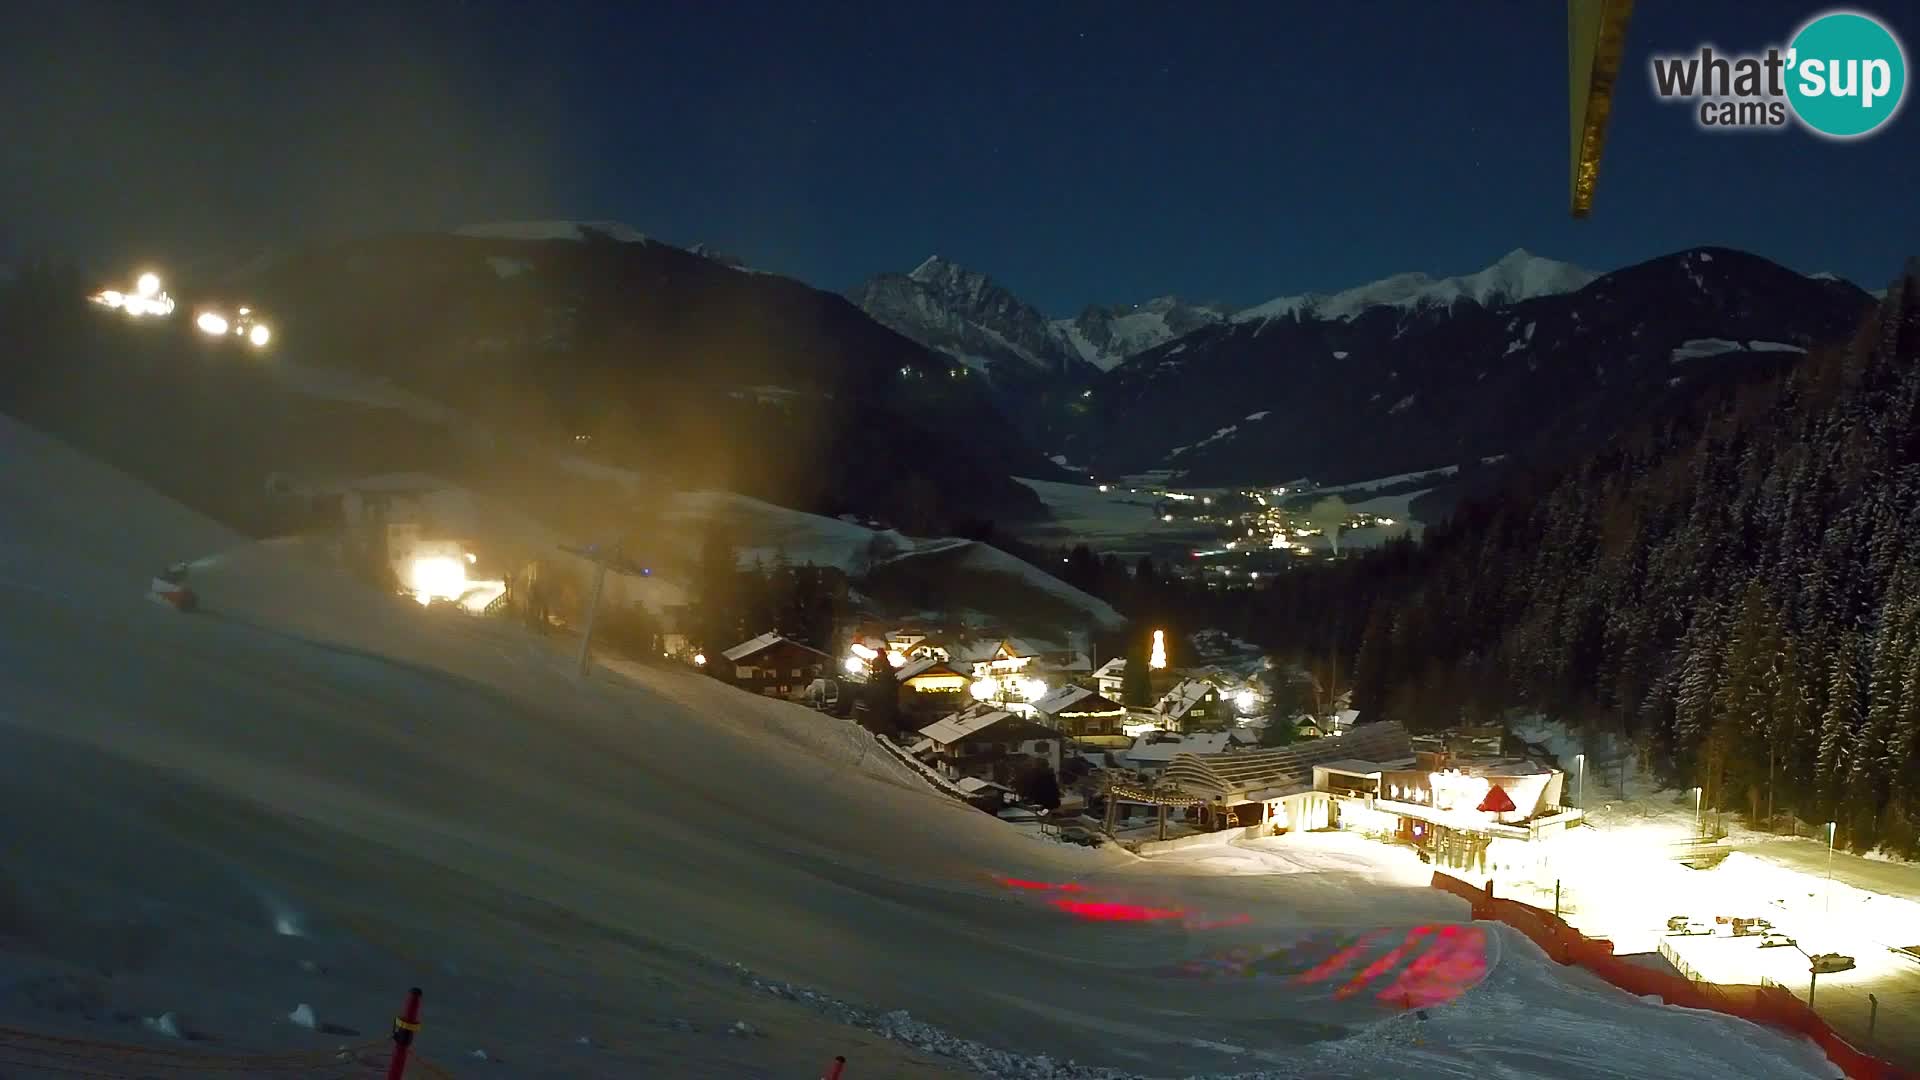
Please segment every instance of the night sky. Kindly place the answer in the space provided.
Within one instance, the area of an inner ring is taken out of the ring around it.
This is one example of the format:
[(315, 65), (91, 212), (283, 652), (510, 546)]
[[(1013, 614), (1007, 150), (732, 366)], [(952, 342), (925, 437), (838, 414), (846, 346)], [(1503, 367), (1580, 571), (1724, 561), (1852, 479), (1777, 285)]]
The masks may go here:
[[(1831, 270), (1878, 289), (1920, 245), (1920, 120), (1910, 108), (1871, 140), (1838, 145), (1800, 133), (1701, 134), (1684, 106), (1657, 106), (1645, 70), (1649, 52), (1688, 52), (1704, 42), (1743, 51), (1783, 41), (1818, 5), (1644, 0), (1637, 5), (1593, 220), (1569, 219), (1565, 10), (1558, 0), (1353, 3), (893, 3), (426, 4), (399, 15), (356, 4), (0, 2), (0, 260), (41, 252), (183, 260), (209, 249), (250, 250), (385, 228), (439, 228), (469, 221), (557, 217), (618, 219), (676, 244), (700, 242), (829, 289), (939, 253), (988, 272), (1052, 315), (1166, 293), (1243, 304), (1310, 289), (1337, 289), (1405, 270), (1468, 273), (1515, 247), (1605, 270), (1699, 243), (1747, 248), (1803, 271)], [(1889, 16), (1914, 54), (1920, 14), (1889, 1), (1863, 9)]]

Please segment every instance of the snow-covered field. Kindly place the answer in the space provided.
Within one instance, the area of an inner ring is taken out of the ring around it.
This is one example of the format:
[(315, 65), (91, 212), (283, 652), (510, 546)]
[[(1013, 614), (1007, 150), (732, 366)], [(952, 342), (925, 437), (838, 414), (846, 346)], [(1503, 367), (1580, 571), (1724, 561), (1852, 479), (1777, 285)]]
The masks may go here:
[(1174, 534), (1181, 531), (1162, 522), (1153, 509), (1154, 497), (1118, 489), (1102, 493), (1097, 486), (1016, 477), (1016, 481), (1035, 491), (1051, 514), (1051, 520), (1034, 526), (1035, 533), (1061, 534), (1092, 544), (1119, 542), (1135, 543), (1156, 533)]
[[(1159, 861), (1038, 842), (932, 792), (857, 730), (799, 707), (744, 695), (685, 670), (625, 665), (578, 680), (565, 650), (497, 622), (448, 617), (361, 588), (277, 544), (254, 544), (8, 420), (0, 428), (0, 815), (14, 824), (0, 871), (0, 1024), (126, 1042), (202, 1037), (205, 1053), (311, 1049), (380, 1036), (407, 985), (427, 990), (421, 1053), (467, 1071), (519, 1076), (803, 1076), (846, 1053), (850, 1076), (1255, 1074), (1271, 1076), (1818, 1076), (1830, 1073), (1800, 1044), (1729, 1019), (1651, 1006), (1552, 965), (1498, 927), (1463, 925), (1460, 901), (1346, 860), (1358, 855), (1332, 846)], [(218, 552), (195, 576), (205, 610), (185, 617), (144, 598), (149, 576), (168, 561)], [(1430, 1003), (1424, 1019), (1401, 1012), (1408, 993)]]

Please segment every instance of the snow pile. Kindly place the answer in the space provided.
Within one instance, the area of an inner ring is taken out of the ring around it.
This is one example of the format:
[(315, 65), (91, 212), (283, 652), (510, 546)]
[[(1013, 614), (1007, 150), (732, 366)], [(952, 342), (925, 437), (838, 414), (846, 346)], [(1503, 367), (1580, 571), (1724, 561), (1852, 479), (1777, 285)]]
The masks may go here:
[(647, 243), (649, 237), (630, 226), (617, 221), (589, 221), (549, 220), (462, 225), (454, 230), (455, 235), (479, 238), (522, 240), (554, 240), (579, 241), (587, 238), (587, 232), (599, 234), (619, 243)]
[(1296, 315), (1347, 322), (1371, 308), (1386, 307), (1410, 311), (1427, 306), (1446, 307), (1462, 299), (1486, 306), (1578, 291), (1600, 275), (1573, 265), (1535, 256), (1518, 248), (1477, 273), (1436, 280), (1421, 272), (1404, 273), (1329, 295), (1313, 293), (1279, 298), (1244, 310), (1231, 317), (1235, 323), (1256, 322)]

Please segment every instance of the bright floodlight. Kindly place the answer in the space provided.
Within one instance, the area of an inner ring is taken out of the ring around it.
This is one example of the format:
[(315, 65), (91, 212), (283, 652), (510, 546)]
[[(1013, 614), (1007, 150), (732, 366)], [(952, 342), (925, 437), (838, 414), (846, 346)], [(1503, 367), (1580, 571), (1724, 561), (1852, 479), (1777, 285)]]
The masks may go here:
[(249, 340), (255, 347), (263, 347), (268, 343), (271, 337), (270, 329), (262, 324), (255, 324), (249, 332)]
[(415, 557), (409, 569), (410, 586), (417, 600), (424, 605), (436, 598), (457, 599), (467, 590), (465, 566), (460, 560), (441, 556)]
[(844, 662), (844, 668), (848, 674), (857, 676), (865, 673), (867, 669), (866, 662), (855, 656), (848, 656)]
[(1242, 712), (1251, 712), (1257, 706), (1257, 697), (1251, 689), (1241, 689), (1235, 696), (1236, 704)]
[(229, 325), (227, 320), (216, 312), (203, 312), (198, 317), (196, 321), (198, 328), (207, 334), (216, 336), (223, 335), (228, 331)]
[(150, 272), (141, 274), (137, 281), (137, 292), (142, 297), (151, 298), (157, 295), (160, 289), (160, 280), (157, 275)]
[(970, 693), (976, 700), (985, 701), (990, 700), (995, 696), (996, 687), (992, 680), (982, 679), (971, 683), (970, 688)]

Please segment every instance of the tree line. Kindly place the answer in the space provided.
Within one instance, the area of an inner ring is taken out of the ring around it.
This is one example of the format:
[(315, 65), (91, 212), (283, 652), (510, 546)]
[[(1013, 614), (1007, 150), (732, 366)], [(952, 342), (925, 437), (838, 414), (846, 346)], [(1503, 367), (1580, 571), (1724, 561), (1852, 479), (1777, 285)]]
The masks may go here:
[[(1273, 637), (1298, 643), (1317, 635), (1354, 662), (1356, 706), (1418, 728), (1497, 719), (1512, 707), (1538, 710), (1631, 735), (1673, 784), (1703, 787), (1706, 804), (1763, 818), (1788, 811), (1811, 823), (1835, 821), (1842, 844), (1920, 854), (1914, 819), (1920, 809), (1920, 494), (1920, 332), (1909, 278), (1851, 342), (1813, 352), (1795, 368), (1646, 424), (1580, 463), (1491, 499), (1467, 504), (1424, 537), (1281, 581), (1262, 618)], [(1348, 614), (1344, 629), (1330, 635), (1306, 613), (1332, 603)]]

